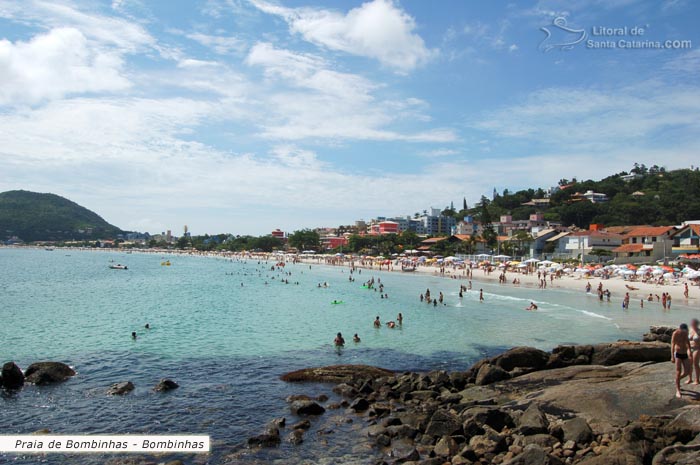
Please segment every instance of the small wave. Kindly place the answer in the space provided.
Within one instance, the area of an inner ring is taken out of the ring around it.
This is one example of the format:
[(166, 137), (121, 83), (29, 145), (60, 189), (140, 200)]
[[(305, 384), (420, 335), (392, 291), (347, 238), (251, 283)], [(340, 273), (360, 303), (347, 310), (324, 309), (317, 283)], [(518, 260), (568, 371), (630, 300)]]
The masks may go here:
[(580, 310), (580, 312), (589, 316), (597, 318), (606, 319), (604, 320), (612, 321), (612, 319), (603, 315), (598, 314), (593, 312), (591, 312), (584, 310)]

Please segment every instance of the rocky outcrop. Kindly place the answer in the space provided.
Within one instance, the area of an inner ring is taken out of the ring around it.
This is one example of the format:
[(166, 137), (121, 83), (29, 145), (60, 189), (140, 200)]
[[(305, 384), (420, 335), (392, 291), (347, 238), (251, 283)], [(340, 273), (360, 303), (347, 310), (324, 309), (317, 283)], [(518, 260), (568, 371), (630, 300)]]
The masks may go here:
[(660, 342), (641, 343), (639, 342), (618, 342), (610, 344), (601, 344), (594, 346), (593, 353), (591, 359), (591, 364), (608, 366), (628, 362), (667, 362), (670, 358), (670, 348), (668, 344)]
[(25, 372), (26, 381), (38, 385), (44, 385), (64, 381), (77, 373), (69, 366), (60, 362), (55, 362), (47, 361), (45, 362), (38, 362), (30, 365)]
[(153, 388), (154, 391), (159, 392), (165, 392), (173, 390), (179, 388), (179, 384), (172, 380), (168, 379), (161, 379), (157, 385)]
[(300, 415), (320, 415), (325, 412), (325, 408), (313, 401), (307, 400), (298, 400), (291, 403), (290, 408), (293, 414)]
[(359, 378), (374, 378), (393, 374), (392, 371), (376, 367), (363, 365), (337, 365), (331, 366), (303, 369), (283, 374), (280, 379), (287, 382), (303, 382), (307, 381), (316, 382), (325, 382), (340, 383)]
[(649, 332), (643, 335), (642, 341), (647, 342), (657, 342), (670, 343), (672, 334), (677, 328), (673, 327), (665, 326), (651, 326)]
[(12, 390), (21, 388), (24, 384), (25, 380), (25, 376), (22, 372), (20, 368), (13, 362), (6, 362), (2, 367), (1, 374), (2, 382), (2, 386), (6, 389)]
[(112, 395), (122, 395), (126, 394), (130, 392), (135, 388), (134, 384), (130, 381), (125, 381), (127, 382), (122, 382), (116, 383), (110, 386), (107, 391), (107, 394)]

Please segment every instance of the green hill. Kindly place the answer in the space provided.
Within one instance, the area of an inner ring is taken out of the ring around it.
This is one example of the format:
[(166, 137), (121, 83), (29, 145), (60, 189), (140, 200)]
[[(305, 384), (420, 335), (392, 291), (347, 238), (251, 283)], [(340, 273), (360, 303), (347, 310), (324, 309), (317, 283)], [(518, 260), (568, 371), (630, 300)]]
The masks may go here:
[(112, 238), (123, 231), (108, 223), (97, 214), (63, 197), (53, 194), (17, 190), (0, 193), (0, 240), (4, 240), (15, 235), (26, 242), (39, 241), (89, 240), (107, 238)]

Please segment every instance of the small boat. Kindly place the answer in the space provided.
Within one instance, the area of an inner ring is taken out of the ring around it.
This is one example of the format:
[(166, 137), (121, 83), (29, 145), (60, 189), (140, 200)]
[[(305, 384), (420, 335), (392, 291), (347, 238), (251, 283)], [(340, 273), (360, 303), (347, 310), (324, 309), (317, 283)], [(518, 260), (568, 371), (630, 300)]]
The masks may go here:
[(43, 250), (48, 251), (54, 251), (54, 248), (50, 247), (47, 247)]
[(171, 262), (168, 260), (169, 261), (161, 262), (161, 266), (171, 266)]
[(128, 270), (128, 267), (125, 265), (118, 264), (114, 265), (109, 265), (110, 270), (111, 269), (122, 270)]

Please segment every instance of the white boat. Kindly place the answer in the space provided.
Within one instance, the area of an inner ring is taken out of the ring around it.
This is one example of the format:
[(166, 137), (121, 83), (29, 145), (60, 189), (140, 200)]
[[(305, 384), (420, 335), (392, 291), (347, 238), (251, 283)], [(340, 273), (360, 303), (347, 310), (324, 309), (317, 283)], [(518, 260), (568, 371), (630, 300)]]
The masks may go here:
[(124, 270), (128, 270), (128, 267), (125, 265), (118, 264), (114, 265), (109, 265), (110, 270), (111, 269)]

